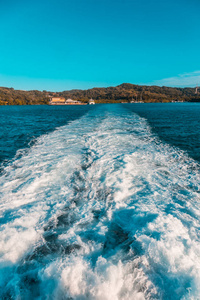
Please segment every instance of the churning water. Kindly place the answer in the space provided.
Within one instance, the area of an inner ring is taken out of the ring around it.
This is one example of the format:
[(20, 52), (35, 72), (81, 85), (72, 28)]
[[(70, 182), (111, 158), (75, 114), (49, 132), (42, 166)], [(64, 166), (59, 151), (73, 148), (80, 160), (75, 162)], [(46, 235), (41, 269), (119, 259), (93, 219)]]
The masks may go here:
[[(161, 120), (163, 114), (158, 114), (159, 106), (153, 112), (149, 105), (137, 106), (131, 105), (97, 105), (92, 108), (47, 108), (47, 117), (42, 125), (44, 132), (39, 129), (35, 132), (35, 127), (39, 122), (37, 117), (31, 121), (32, 126), (21, 126), (29, 131), (30, 142), (35, 137), (34, 142), (28, 144), (27, 134), (21, 135), (27, 148), (17, 150), (11, 145), (3, 153), (0, 181), (0, 219), (1, 227), (0, 250), (0, 299), (97, 299), (101, 300), (182, 299), (200, 299), (200, 175), (200, 165), (188, 149), (167, 141), (168, 135), (163, 133), (153, 118), (143, 114), (150, 114)], [(168, 124), (174, 125), (174, 140), (181, 141), (186, 120), (181, 120), (180, 133), (173, 123), (175, 119), (169, 113)], [(49, 116), (53, 111), (57, 116), (53, 122)], [(187, 114), (188, 106), (182, 106), (182, 110)], [(169, 136), (173, 132), (169, 125)], [(22, 134), (20, 130), (14, 137)], [(28, 114), (23, 118), (30, 119)], [(185, 138), (184, 145), (188, 145)]]

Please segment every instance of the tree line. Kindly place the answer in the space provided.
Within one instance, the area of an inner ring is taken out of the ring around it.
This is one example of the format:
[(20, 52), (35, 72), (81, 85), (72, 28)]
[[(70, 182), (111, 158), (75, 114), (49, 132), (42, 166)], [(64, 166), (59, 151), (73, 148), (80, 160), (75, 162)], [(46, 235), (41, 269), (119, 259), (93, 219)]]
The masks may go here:
[(56, 92), (32, 90), (33, 91), (16, 90), (12, 88), (0, 87), (0, 105), (28, 105), (49, 104), (50, 97), (65, 97), (66, 99), (70, 98), (74, 100), (79, 100), (83, 102), (88, 102), (88, 100), (92, 98), (98, 103), (106, 103), (129, 102), (137, 102), (141, 101), (146, 102), (171, 102), (173, 101), (200, 102), (200, 93), (195, 95), (195, 88), (179, 88), (152, 86), (144, 86), (125, 83), (120, 85), (115, 87), (100, 88), (96, 88), (85, 90), (73, 90), (60, 92)]

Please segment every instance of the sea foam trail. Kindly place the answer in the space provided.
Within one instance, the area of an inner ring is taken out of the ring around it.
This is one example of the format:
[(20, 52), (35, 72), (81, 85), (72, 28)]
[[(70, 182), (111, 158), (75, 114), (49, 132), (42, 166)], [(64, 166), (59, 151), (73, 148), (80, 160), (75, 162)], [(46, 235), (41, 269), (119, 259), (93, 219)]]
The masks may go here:
[(183, 152), (161, 142), (151, 131), (146, 121), (122, 106), (108, 106), (98, 106), (82, 118), (37, 139), (37, 143), (26, 153), (6, 167), (0, 179), (1, 193), (1, 230), (0, 251), (1, 259), (0, 298), (23, 299), (143, 299), (198, 299), (200, 292), (200, 263), (199, 180), (200, 176), (199, 165)]

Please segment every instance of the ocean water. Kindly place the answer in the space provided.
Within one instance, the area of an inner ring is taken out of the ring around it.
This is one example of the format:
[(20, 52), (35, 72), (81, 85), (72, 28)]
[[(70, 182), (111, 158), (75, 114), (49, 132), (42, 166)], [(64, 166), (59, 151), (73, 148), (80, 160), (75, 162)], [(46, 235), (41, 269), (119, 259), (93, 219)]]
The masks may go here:
[(124, 104), (66, 107), (33, 106), (19, 107), (0, 107), (0, 157), (1, 161), (0, 188), (0, 299), (75, 299), (122, 300), (163, 299), (200, 299), (200, 152), (200, 104), (171, 103), (173, 104)]

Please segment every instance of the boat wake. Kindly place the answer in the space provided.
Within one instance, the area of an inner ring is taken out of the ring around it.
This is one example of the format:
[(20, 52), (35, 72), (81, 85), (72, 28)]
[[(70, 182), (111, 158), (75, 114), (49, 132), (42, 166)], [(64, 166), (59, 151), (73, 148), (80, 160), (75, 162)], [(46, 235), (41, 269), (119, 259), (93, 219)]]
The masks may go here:
[(40, 136), (30, 149), (21, 155), (17, 154), (15, 159), (5, 167), (0, 180), (1, 212), (0, 218), (1, 226), (0, 255), (0, 299), (128, 299), (197, 299), (200, 294), (200, 236), (199, 232), (200, 224), (199, 184), (200, 170), (198, 163), (191, 159), (182, 151), (166, 144), (153, 134), (146, 120), (122, 106), (105, 106), (97, 107), (81, 118), (46, 135)]

